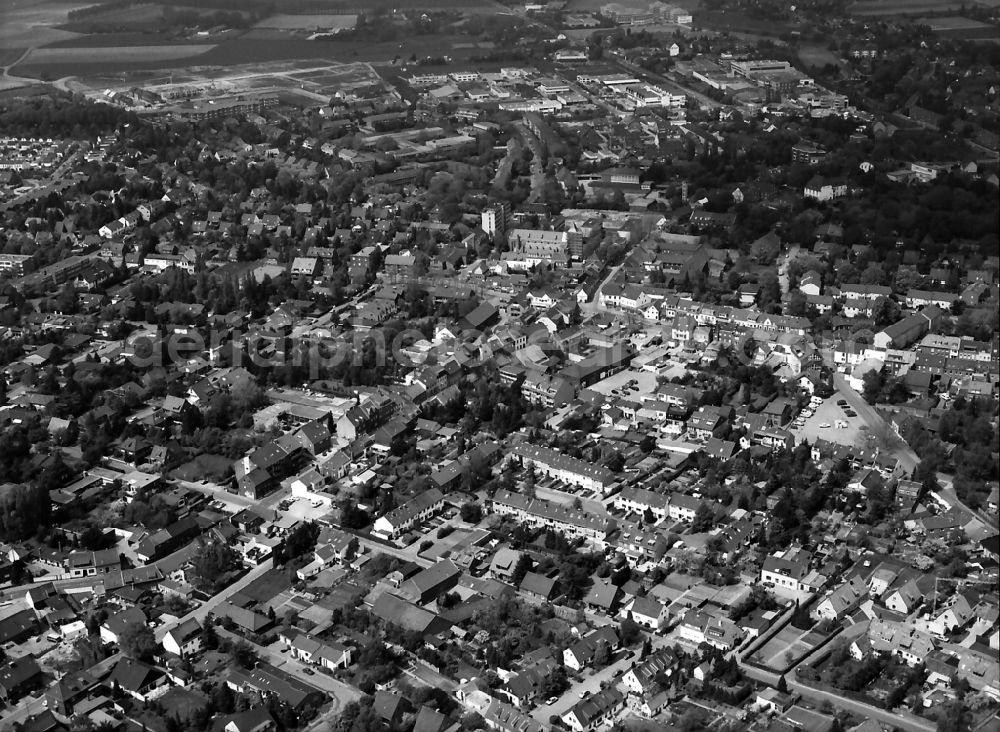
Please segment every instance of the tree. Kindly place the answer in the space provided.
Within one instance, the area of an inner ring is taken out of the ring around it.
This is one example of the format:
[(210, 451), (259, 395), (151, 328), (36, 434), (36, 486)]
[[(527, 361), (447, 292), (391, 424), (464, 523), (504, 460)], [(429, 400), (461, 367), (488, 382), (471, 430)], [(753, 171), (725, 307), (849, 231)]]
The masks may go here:
[(152, 629), (143, 623), (135, 622), (128, 624), (118, 636), (118, 646), (125, 655), (138, 660), (147, 661), (151, 660), (159, 646)]
[(219, 584), (226, 580), (228, 573), (240, 566), (239, 555), (230, 547), (226, 544), (221, 542), (211, 542), (201, 546), (192, 559), (192, 566), (195, 575), (203, 585), (215, 590)]
[(460, 509), (460, 515), (463, 521), (470, 523), (477, 523), (482, 520), (482, 509), (479, 503), (471, 502), (472, 501), (463, 503)]
[(884, 386), (884, 377), (880, 369), (872, 369), (865, 373), (862, 378), (863, 389), (862, 390), (862, 395), (866, 402), (870, 404), (876, 404)]
[(971, 728), (971, 716), (963, 701), (959, 700), (955, 700), (944, 705), (938, 717), (936, 728), (938, 732), (968, 732)]
[(349, 498), (345, 498), (340, 505), (340, 522), (342, 527), (346, 529), (361, 529), (369, 523), (370, 518), (366, 511), (360, 509), (354, 501)]
[(806, 315), (808, 305), (806, 296), (801, 290), (795, 289), (789, 293), (787, 308), (787, 314), (791, 316), (801, 317)]
[(714, 525), (715, 519), (714, 512), (708, 503), (703, 501), (696, 510), (691, 528), (692, 532), (697, 533), (706, 531)]
[(258, 659), (255, 649), (246, 641), (240, 639), (231, 643), (228, 648), (228, 653), (232, 663), (246, 669), (251, 669), (255, 667)]
[(896, 323), (900, 317), (900, 305), (893, 299), (882, 296), (875, 300), (872, 307), (872, 316), (877, 326), (884, 327)]
[(596, 644), (593, 660), (594, 667), (599, 669), (607, 666), (611, 658), (610, 646), (606, 641), (601, 640)]
[(619, 635), (622, 645), (630, 645), (638, 640), (642, 635), (640, 627), (631, 617), (626, 617), (619, 623)]
[(511, 584), (518, 587), (527, 573), (531, 568), (533, 563), (531, 557), (526, 553), (521, 553), (511, 575)]

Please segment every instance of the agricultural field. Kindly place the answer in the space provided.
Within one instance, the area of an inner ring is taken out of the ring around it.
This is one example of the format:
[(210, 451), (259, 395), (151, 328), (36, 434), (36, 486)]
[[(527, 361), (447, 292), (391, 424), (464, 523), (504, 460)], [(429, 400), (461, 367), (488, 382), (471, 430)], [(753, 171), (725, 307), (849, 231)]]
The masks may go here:
[(77, 34), (56, 28), (66, 22), (68, 13), (73, 10), (91, 5), (91, 2), (47, 2), (35, 0), (0, 0), (0, 49), (25, 48), (78, 37)]
[(698, 29), (707, 29), (715, 31), (727, 31), (731, 33), (759, 35), (764, 36), (779, 36), (801, 28), (796, 25), (759, 18), (753, 18), (741, 12), (727, 11), (695, 11), (693, 15), (692, 27)]
[(124, 28), (154, 32), (163, 19), (163, 6), (148, 4), (122, 8), (118, 8), (105, 12), (96, 12), (80, 19), (70, 20), (62, 25), (62, 29), (78, 33), (104, 32), (97, 29), (109, 27)]
[(310, 31), (321, 30), (325, 31), (350, 29), (355, 27), (358, 16), (351, 14), (295, 15), (277, 14), (258, 22), (255, 27), (259, 28), (292, 31)]
[(97, 47), (58, 47), (33, 49), (24, 60), (15, 67), (18, 75), (42, 78), (57, 78), (89, 72), (100, 72), (129, 71), (133, 69), (152, 68), (162, 64), (188, 63), (192, 59), (212, 50), (213, 46), (204, 44), (186, 44), (182, 45)]
[(1000, 37), (1000, 30), (997, 26), (961, 16), (947, 16), (932, 18), (919, 18), (916, 22), (920, 24), (929, 26), (936, 34), (953, 38), (973, 39), (986, 38), (995, 38)]
[[(605, 5), (609, 4), (610, 0), (567, 0), (565, 8), (565, 11), (569, 13), (586, 13), (597, 12)], [(701, 4), (700, 0), (684, 0), (671, 3), (692, 12), (700, 8)], [(622, 3), (626, 5), (643, 5), (643, 3)]]
[(939, 12), (953, 10), (959, 10), (965, 4), (960, 0), (887, 0), (880, 2), (857, 2), (848, 7), (848, 13), (855, 16), (872, 17), (880, 17), (917, 15), (929, 12)]

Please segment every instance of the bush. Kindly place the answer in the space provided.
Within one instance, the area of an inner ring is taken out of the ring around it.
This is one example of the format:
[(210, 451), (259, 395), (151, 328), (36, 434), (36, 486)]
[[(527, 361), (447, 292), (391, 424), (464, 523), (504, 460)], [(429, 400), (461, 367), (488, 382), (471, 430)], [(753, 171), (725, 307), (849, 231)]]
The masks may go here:
[(454, 527), (450, 525), (445, 525), (440, 528), (437, 533), (437, 538), (443, 538), (447, 536), (454, 531)]
[(424, 552), (433, 547), (434, 543), (432, 540), (425, 540), (420, 543), (419, 548), (419, 552)]

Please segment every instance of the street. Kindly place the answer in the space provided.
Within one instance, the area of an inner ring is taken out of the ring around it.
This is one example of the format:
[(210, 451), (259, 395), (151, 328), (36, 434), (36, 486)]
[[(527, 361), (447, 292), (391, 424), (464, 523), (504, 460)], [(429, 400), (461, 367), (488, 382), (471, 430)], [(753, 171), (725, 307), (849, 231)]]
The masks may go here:
[(787, 674), (785, 680), (790, 691), (794, 691), (816, 704), (827, 702), (831, 703), (835, 708), (850, 712), (862, 719), (874, 719), (887, 724), (892, 728), (898, 728), (913, 732), (934, 732), (936, 725), (928, 720), (923, 719), (906, 711), (893, 712), (849, 699), (833, 693), (802, 684), (794, 679), (792, 674)]
[(572, 683), (569, 689), (550, 705), (543, 702), (529, 713), (537, 721), (547, 726), (552, 715), (562, 715), (581, 699), (580, 694), (586, 692), (592, 695), (601, 690), (603, 682), (610, 682), (628, 670), (639, 660), (634, 657), (635, 649), (626, 649), (620, 659), (591, 675), (585, 669), (582, 673), (585, 680), (579, 683)]
[(186, 621), (190, 619), (197, 619), (199, 623), (203, 623), (206, 616), (235, 593), (240, 591), (265, 574), (271, 567), (270, 562), (253, 568), (240, 579), (212, 597), (196, 609), (179, 618), (176, 623), (165, 623), (156, 628), (154, 634), (158, 642), (162, 640), (168, 631)]

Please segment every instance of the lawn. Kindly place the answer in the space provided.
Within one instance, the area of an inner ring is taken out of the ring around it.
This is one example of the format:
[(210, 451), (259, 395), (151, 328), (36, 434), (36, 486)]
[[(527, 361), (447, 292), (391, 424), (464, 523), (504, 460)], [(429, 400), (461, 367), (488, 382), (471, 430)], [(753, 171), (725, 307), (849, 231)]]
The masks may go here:
[(171, 472), (171, 477), (192, 482), (206, 480), (212, 482), (217, 482), (223, 479), (227, 471), (232, 465), (232, 461), (222, 456), (210, 454), (202, 454)]
[(781, 672), (785, 671), (790, 664), (788, 659), (797, 660), (814, 647), (813, 643), (808, 641), (809, 636), (816, 637), (811, 632), (798, 629), (791, 625), (787, 625), (772, 638), (760, 649), (754, 655), (763, 665), (776, 671)]
[(240, 594), (253, 599), (259, 603), (264, 603), (270, 601), (277, 595), (290, 587), (291, 583), (287, 572), (272, 569), (243, 589)]

